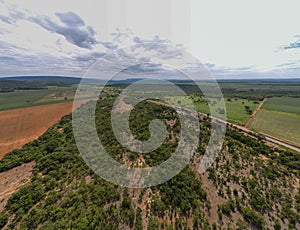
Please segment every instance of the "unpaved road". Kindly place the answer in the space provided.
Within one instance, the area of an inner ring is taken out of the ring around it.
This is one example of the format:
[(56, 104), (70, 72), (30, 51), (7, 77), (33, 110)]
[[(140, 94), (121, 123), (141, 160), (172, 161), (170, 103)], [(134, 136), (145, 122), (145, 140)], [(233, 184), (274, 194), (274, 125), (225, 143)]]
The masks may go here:
[(246, 128), (248, 128), (253, 119), (257, 113), (261, 108), (265, 102), (266, 102), (267, 98), (264, 98), (264, 99), (255, 110), (252, 114), (248, 120), (245, 125)]
[[(291, 144), (284, 140), (270, 136), (263, 133), (257, 133), (253, 131), (246, 127), (234, 124), (216, 117), (210, 116), (210, 117), (212, 121), (216, 121), (222, 123), (222, 124), (230, 126), (230, 127), (238, 129), (248, 135), (249, 134), (255, 136), (259, 135), (265, 138), (265, 140), (274, 144), (286, 147), (295, 151), (300, 152), (300, 148)], [(180, 107), (165, 103), (151, 100), (148, 100), (148, 102), (150, 102), (162, 105), (168, 107), (181, 109), (181, 107)], [(199, 112), (197, 112), (203, 116), (207, 116), (207, 114)], [(183, 108), (186, 110), (189, 110), (185, 108)]]

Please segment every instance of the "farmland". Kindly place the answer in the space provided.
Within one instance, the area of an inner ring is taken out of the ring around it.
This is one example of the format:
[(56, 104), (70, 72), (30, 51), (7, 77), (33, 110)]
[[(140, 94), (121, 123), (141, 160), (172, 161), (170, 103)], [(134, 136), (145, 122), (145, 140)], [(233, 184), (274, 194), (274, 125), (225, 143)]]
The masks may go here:
[[(252, 112), (258, 107), (259, 103), (258, 101), (255, 101), (237, 98), (225, 98), (224, 101), (225, 103), (227, 120), (234, 123), (241, 125), (245, 124), (249, 118)], [(211, 113), (208, 104), (214, 111), (218, 117), (223, 118), (223, 114), (220, 110), (221, 106), (221, 100), (215, 99), (209, 99), (209, 103), (204, 97), (195, 96), (191, 96), (192, 101), (196, 110), (207, 114)], [(177, 103), (179, 102), (184, 104), (189, 99), (185, 97), (181, 97), (177, 96), (178, 97), (172, 97), (168, 98), (168, 102)], [(245, 109), (247, 106), (248, 110)]]
[[(52, 125), (61, 119), (61, 117), (72, 112), (73, 102), (64, 102), (60, 103), (24, 108), (19, 109), (4, 111), (0, 111), (0, 125), (2, 132), (0, 132), (0, 158), (4, 157), (4, 154), (8, 152), (21, 147), (28, 142), (33, 140), (37, 138), (42, 134)], [(82, 100), (81, 102), (83, 103), (86, 101)]]
[(300, 146), (300, 110), (300, 102), (299, 98), (281, 97), (275, 97), (273, 98), (268, 98), (266, 102), (261, 109), (254, 118), (250, 125), (253, 130), (267, 134), (293, 143), (295, 145)]
[(49, 95), (68, 90), (70, 90), (70, 87), (49, 87), (49, 88), (41, 90), (20, 90), (12, 92), (5, 93), (1, 93), (0, 96), (0, 110), (7, 110), (21, 108), (29, 107), (53, 102), (53, 100), (44, 101), (44, 102), (39, 100), (41, 100)]
[[(205, 173), (197, 171), (198, 159), (202, 157), (202, 152), (196, 153), (190, 164), (172, 179), (160, 185), (142, 189), (128, 189), (113, 184), (102, 179), (87, 166), (77, 148), (72, 132), (72, 116), (66, 116), (47, 131), (36, 141), (29, 143), (23, 148), (7, 154), (0, 162), (0, 171), (10, 175), (18, 170), (23, 170), (28, 175), (32, 172), (29, 183), (20, 188), (8, 183), (2, 194), (11, 195), (0, 214), (2, 220), (0, 227), (11, 229), (19, 228), (26, 229), (67, 229), (71, 227), (78, 229), (200, 229), (299, 229), (299, 154), (266, 146), (262, 140), (247, 136), (234, 129), (228, 129), (222, 149), (213, 165)], [(180, 135), (178, 117), (172, 109), (158, 104), (145, 102), (138, 104), (132, 112), (130, 120), (136, 124), (131, 126), (132, 132), (138, 139), (147, 139), (151, 134), (147, 126), (154, 118), (162, 120), (167, 127), (166, 139), (160, 147), (150, 153), (138, 154), (123, 147), (114, 136), (111, 120), (111, 112), (116, 96), (116, 90), (110, 94), (102, 95), (96, 107), (96, 128), (103, 145), (110, 155), (120, 163), (137, 167), (151, 167), (168, 159), (180, 141), (176, 137)], [(207, 145), (211, 131), (209, 122), (202, 120), (199, 138), (199, 152)], [(29, 168), (15, 168), (29, 162), (35, 165), (33, 170)], [(117, 112), (122, 114), (124, 102)], [(89, 104), (80, 109), (91, 109)], [(10, 190), (17, 190), (12, 195)], [(25, 183), (29, 181), (24, 175)]]
[(260, 132), (289, 141), (298, 146), (300, 146), (300, 132), (299, 134), (300, 126), (300, 116), (293, 114), (262, 109), (257, 114), (250, 125), (253, 130)]
[[(76, 92), (77, 86), (63, 87), (51, 86), (46, 89), (38, 90), (19, 90), (12, 92), (0, 93), (0, 111), (20, 108), (24, 108), (29, 107), (55, 103), (71, 101), (73, 100)], [(94, 90), (89, 87), (90, 92), (78, 92), (78, 99), (86, 99), (94, 97)]]
[(300, 114), (300, 98), (282, 97), (275, 97), (273, 98), (269, 98), (266, 102), (263, 107), (264, 109), (278, 111), (282, 112), (291, 113)]

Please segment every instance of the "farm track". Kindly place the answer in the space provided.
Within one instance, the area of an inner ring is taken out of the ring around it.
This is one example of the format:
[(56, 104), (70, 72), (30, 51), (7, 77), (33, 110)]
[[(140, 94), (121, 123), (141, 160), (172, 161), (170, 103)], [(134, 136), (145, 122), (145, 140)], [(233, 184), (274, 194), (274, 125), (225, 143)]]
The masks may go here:
[(264, 98), (264, 99), (255, 110), (249, 118), (245, 125), (246, 128), (248, 128), (250, 124), (259, 110), (260, 110), (265, 102), (266, 102), (267, 98)]
[[(265, 142), (269, 142), (266, 144), (272, 145), (276, 144), (275, 145), (280, 148), (282, 146), (291, 149), (300, 153), (300, 148), (294, 145), (287, 141), (267, 135), (263, 133), (259, 133), (255, 132), (244, 126), (242, 126), (235, 124), (229, 122), (216, 117), (210, 116), (210, 117), (212, 121), (221, 123), (227, 126), (227, 127), (234, 128), (245, 134), (247, 136), (254, 138), (258, 136), (260, 136), (264, 137), (265, 141)], [(168, 107), (172, 108), (176, 108), (176, 107), (180, 109), (180, 107), (174, 106), (166, 103), (150, 100), (147, 101), (153, 103), (154, 103)], [(197, 113), (199, 114), (206, 117), (208, 115), (207, 114), (199, 112)]]
[[(0, 111), (0, 126), (2, 130), (0, 134), (0, 159), (2, 159), (7, 152), (20, 148), (27, 143), (37, 138), (41, 135), (52, 125), (61, 119), (63, 116), (72, 112), (73, 102), (64, 102), (62, 103), (52, 104), (4, 111)], [(209, 116), (213, 120), (227, 125), (230, 127), (238, 129), (246, 135), (254, 137), (260, 135), (264, 137), (267, 142), (274, 144), (277, 146), (283, 146), (294, 150), (300, 153), (300, 149), (298, 146), (294, 145), (287, 141), (262, 133), (257, 133), (244, 126), (237, 125), (215, 117)], [(149, 100), (147, 101), (169, 107), (173, 107), (168, 104)], [(78, 106), (85, 103), (90, 100), (81, 100)], [(256, 114), (262, 106), (265, 101), (265, 99), (257, 109)], [(199, 112), (202, 116), (206, 116), (206, 114)]]

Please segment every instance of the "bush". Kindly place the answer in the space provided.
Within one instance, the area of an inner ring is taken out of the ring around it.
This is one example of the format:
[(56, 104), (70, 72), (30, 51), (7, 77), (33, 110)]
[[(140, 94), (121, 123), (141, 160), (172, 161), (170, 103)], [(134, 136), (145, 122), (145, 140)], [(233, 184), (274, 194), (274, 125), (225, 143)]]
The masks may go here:
[(1, 212), (0, 215), (0, 228), (3, 228), (6, 224), (8, 220), (9, 216), (6, 212)]
[(250, 208), (248, 207), (244, 207), (243, 210), (243, 215), (245, 219), (245, 220), (258, 229), (263, 229), (263, 227), (265, 223), (263, 217), (259, 214)]

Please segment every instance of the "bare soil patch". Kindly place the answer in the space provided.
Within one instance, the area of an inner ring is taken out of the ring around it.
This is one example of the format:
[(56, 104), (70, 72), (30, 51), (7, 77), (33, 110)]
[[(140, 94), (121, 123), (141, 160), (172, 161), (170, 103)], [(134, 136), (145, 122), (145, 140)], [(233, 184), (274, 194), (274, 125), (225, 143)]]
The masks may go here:
[[(64, 116), (72, 112), (73, 105), (73, 101), (39, 106), (3, 111), (0, 111), (0, 125), (1, 129), (0, 136), (0, 159), (2, 159), (5, 154), (15, 149), (21, 148), (25, 144), (37, 138), (41, 135), (52, 125), (58, 121)], [(89, 100), (81, 100), (80, 103), (76, 103), (79, 105), (86, 103)]]
[(29, 162), (31, 163), (24, 164), (20, 166), (14, 168), (0, 173), (0, 212), (2, 211), (6, 204), (10, 196), (26, 184), (29, 183), (31, 178), (33, 166), (36, 163), (32, 162)]
[(128, 104), (124, 102), (124, 98), (122, 97), (120, 97), (118, 102), (115, 106), (114, 108), (114, 112), (118, 112), (122, 113), (127, 111), (131, 111), (133, 108), (134, 107), (130, 104)]

